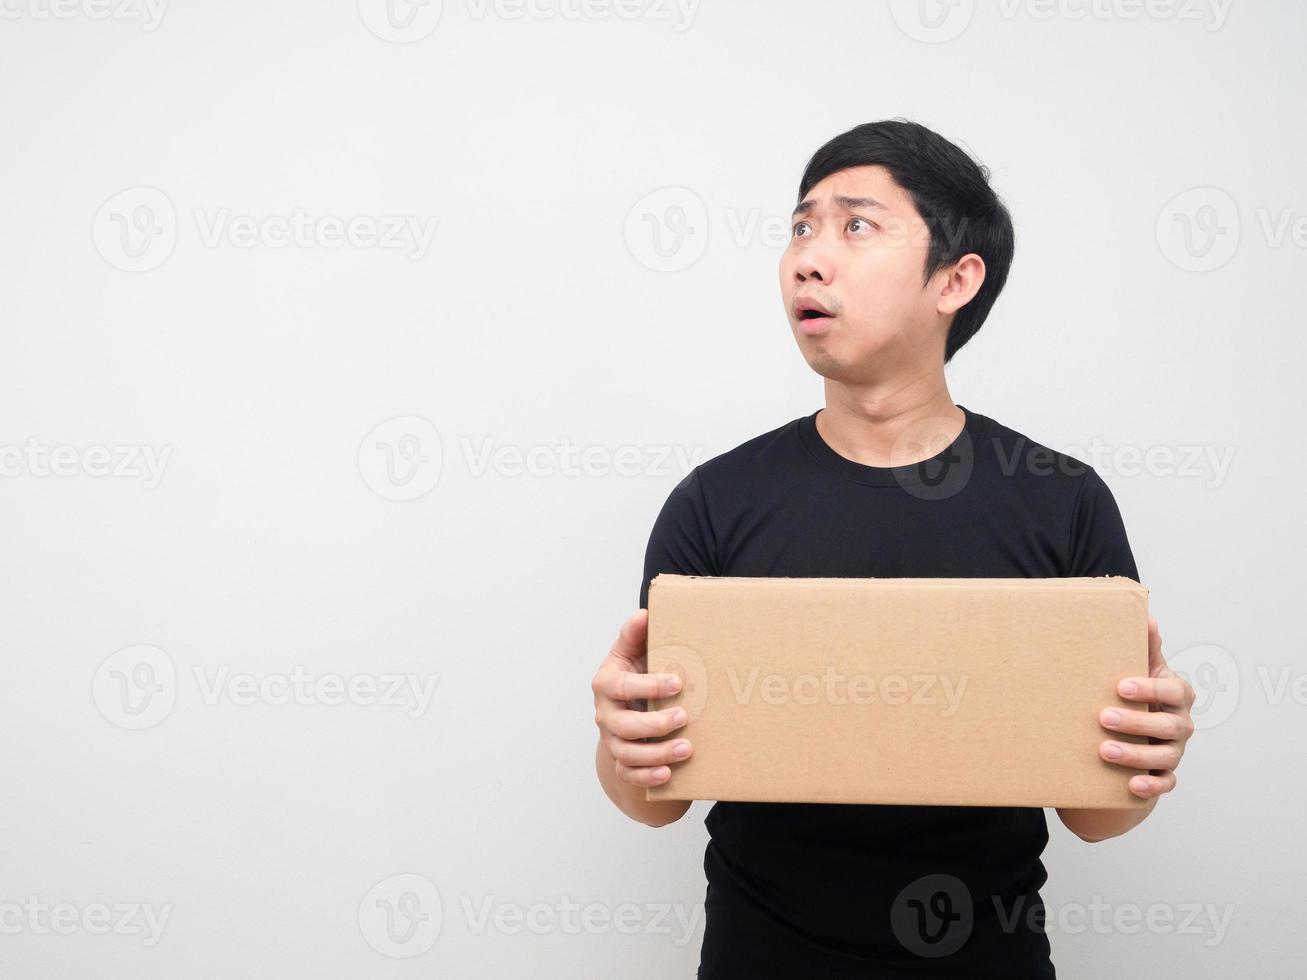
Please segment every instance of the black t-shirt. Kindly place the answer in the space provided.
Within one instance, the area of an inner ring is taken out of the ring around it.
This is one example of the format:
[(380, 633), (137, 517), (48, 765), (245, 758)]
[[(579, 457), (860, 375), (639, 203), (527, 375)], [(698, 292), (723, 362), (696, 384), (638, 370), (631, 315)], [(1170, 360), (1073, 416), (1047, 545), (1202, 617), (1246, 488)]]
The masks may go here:
[[(648, 582), (661, 572), (721, 576), (838, 577), (1036, 577), (1138, 575), (1117, 505), (1100, 476), (1090, 466), (958, 405), (967, 416), (963, 430), (949, 447), (921, 463), (887, 468), (862, 465), (839, 455), (820, 437), (813, 412), (697, 466), (671, 493), (654, 525), (646, 555), (639, 605), (647, 606)], [(1043, 808), (1025, 808), (716, 802), (708, 814), (706, 923), (699, 976), (702, 980), (744, 977), (966, 977), (1043, 978), (1055, 976), (1038, 891), (1047, 878), (1040, 856), (1049, 838)]]

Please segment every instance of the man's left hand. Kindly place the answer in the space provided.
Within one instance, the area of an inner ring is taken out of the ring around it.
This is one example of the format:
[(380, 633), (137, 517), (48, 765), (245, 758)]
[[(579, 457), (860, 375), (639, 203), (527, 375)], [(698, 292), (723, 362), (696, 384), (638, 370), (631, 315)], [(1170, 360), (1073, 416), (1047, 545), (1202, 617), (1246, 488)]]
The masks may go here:
[(1160, 634), (1156, 620), (1150, 617), (1148, 623), (1149, 677), (1124, 678), (1117, 686), (1122, 698), (1145, 705), (1137, 709), (1107, 708), (1100, 715), (1100, 723), (1110, 731), (1148, 736), (1148, 744), (1108, 740), (1100, 744), (1100, 757), (1112, 763), (1145, 771), (1130, 778), (1128, 785), (1132, 794), (1145, 799), (1156, 798), (1174, 789), (1177, 781), (1175, 772), (1194, 729), (1191, 713), (1196, 694), (1189, 682), (1171, 670), (1162, 656)]

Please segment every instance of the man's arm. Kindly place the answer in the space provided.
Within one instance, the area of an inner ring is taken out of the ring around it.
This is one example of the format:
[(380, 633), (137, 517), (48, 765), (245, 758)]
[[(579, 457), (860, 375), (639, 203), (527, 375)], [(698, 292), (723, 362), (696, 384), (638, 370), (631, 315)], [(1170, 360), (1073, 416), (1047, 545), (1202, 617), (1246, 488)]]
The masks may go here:
[(671, 779), (670, 765), (689, 757), (693, 748), (685, 738), (643, 743), (644, 738), (666, 735), (685, 725), (684, 709), (676, 707), (657, 712), (644, 711), (646, 699), (669, 696), (679, 690), (680, 679), (673, 674), (647, 675), (648, 600), (649, 584), (658, 573), (716, 575), (715, 544), (698, 466), (671, 491), (652, 527), (646, 550), (637, 611), (624, 626), (592, 682), (600, 737), (596, 752), (596, 770), (606, 795), (627, 815), (651, 826), (662, 826), (680, 819), (689, 809), (689, 801), (647, 801), (646, 788)]
[[(1100, 757), (1112, 763), (1142, 770), (1141, 774), (1131, 776), (1128, 785), (1132, 793), (1148, 801), (1146, 808), (1121, 810), (1058, 808), (1056, 812), (1064, 825), (1083, 840), (1093, 843), (1122, 835), (1138, 825), (1152, 813), (1160, 796), (1176, 787), (1175, 769), (1194, 730), (1191, 714), (1195, 694), (1188, 682), (1171, 671), (1162, 656), (1160, 634), (1156, 620), (1149, 617), (1149, 678), (1124, 678), (1117, 689), (1123, 698), (1144, 704), (1140, 709), (1103, 709), (1099, 722), (1108, 730), (1149, 736), (1149, 744), (1106, 740), (1100, 744)], [(1119, 755), (1113, 756), (1113, 748), (1121, 750)]]
[(1064, 825), (1084, 841), (1090, 843), (1095, 843), (1125, 834), (1143, 821), (1155, 807), (1156, 801), (1154, 797), (1145, 809), (1134, 810), (1079, 809), (1058, 808), (1056, 812)]
[(624, 624), (618, 637), (591, 683), (595, 698), (595, 721), (601, 733), (596, 751), (596, 770), (604, 792), (630, 818), (657, 828), (678, 820), (689, 810), (689, 801), (647, 801), (645, 788), (665, 782), (670, 778), (669, 763), (686, 759), (691, 753), (690, 743), (684, 739), (644, 743), (643, 738), (665, 735), (681, 727), (687, 722), (684, 709), (677, 707), (656, 711), (632, 710), (630, 703), (672, 695), (680, 689), (680, 679), (674, 674), (647, 674), (647, 610), (641, 609)]

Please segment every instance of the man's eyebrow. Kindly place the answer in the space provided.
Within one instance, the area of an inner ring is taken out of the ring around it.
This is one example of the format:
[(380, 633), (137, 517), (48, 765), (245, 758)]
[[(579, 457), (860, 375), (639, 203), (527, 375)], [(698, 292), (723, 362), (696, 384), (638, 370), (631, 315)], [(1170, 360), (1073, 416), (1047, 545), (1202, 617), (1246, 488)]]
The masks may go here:
[[(875, 199), (867, 197), (853, 197), (842, 195), (835, 195), (834, 203), (845, 210), (866, 209), (877, 209), (888, 210), (887, 206)], [(799, 203), (793, 211), (792, 217), (807, 214), (814, 208), (815, 202), (810, 199)]]

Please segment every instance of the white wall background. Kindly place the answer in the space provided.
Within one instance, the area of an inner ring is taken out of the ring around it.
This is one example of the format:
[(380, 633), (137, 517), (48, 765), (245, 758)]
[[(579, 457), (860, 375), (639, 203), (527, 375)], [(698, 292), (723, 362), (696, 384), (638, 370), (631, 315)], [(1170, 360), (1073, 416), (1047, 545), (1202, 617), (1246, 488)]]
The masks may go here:
[[(635, 600), (651, 520), (686, 466), (820, 406), (821, 388), (794, 348), (777, 295), (778, 244), (805, 159), (823, 140), (861, 121), (906, 114), (963, 143), (989, 165), (1019, 227), (1014, 274), (988, 325), (948, 370), (955, 400), (1096, 464), (1119, 499), (1169, 655), (1201, 689), (1200, 726), (1173, 794), (1136, 833), (1090, 847), (1053, 824), (1046, 895), (1060, 976), (1296, 977), (1303, 891), (1304, 553), (1300, 285), (1307, 246), (1302, 6), (1253, 0), (857, 4), (646, 0), (432, 0), (418, 7), (346, 2), (210, 3), (185, 0), (4, 0), (0, 5), (0, 257), (4, 318), (0, 354), (0, 736), (0, 972), (9, 977), (692, 977), (698, 959), (705, 803), (662, 832), (629, 823), (604, 798), (593, 775), (590, 676)], [(369, 703), (392, 675), (407, 683), (398, 704)], [(368, 230), (405, 228), (384, 248)], [(300, 704), (278, 686), (301, 675)], [(584, 447), (587, 473), (563, 471)]]

